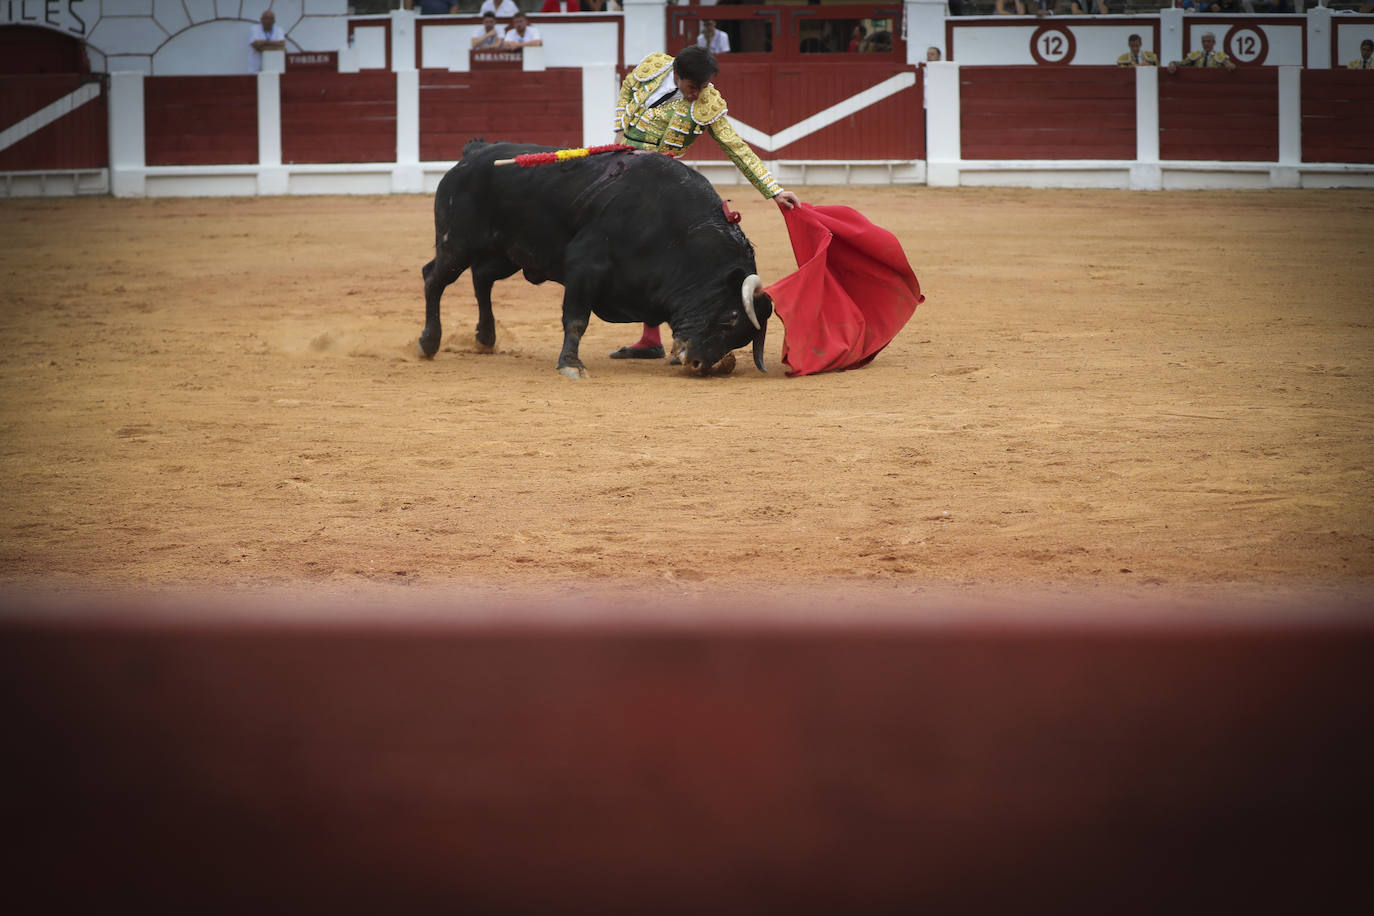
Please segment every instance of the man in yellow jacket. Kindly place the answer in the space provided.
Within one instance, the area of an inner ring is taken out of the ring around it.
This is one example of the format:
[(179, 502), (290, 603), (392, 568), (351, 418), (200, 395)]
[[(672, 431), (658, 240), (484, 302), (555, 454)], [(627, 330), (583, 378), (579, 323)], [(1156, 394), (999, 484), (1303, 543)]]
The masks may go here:
[(1352, 61), (1347, 65), (1349, 69), (1355, 69), (1374, 70), (1374, 40), (1366, 39), (1361, 42), (1360, 49), (1361, 57)]
[[(691, 45), (674, 57), (662, 52), (649, 55), (622, 81), (615, 118), (616, 141), (679, 157), (700, 135), (709, 134), (735, 166), (765, 198), (773, 199), (788, 210), (801, 203), (795, 194), (782, 188), (747, 143), (736, 133), (726, 116), (727, 104), (710, 80), (720, 71), (716, 58), (704, 47)], [(640, 341), (612, 352), (611, 358), (657, 359), (665, 356), (659, 326), (645, 325)]]
[(1151, 50), (1142, 50), (1142, 40), (1139, 34), (1131, 34), (1128, 38), (1128, 52), (1119, 56), (1116, 65), (1126, 67), (1135, 67), (1158, 66), (1158, 56)]
[(1202, 50), (1192, 50), (1183, 61), (1174, 61), (1169, 64), (1168, 68), (1170, 72), (1175, 72), (1180, 67), (1215, 68), (1223, 67), (1229, 70), (1236, 70), (1236, 65), (1224, 51), (1215, 50), (1216, 39), (1214, 34), (1210, 32), (1204, 32), (1201, 37)]

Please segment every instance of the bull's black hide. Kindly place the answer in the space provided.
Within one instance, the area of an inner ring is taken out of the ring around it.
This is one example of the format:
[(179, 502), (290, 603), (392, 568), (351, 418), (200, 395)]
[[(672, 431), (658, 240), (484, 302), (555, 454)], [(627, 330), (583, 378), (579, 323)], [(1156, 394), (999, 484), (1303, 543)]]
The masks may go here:
[(762, 370), (762, 350), (772, 303), (757, 279), (753, 247), (738, 226), (727, 220), (718, 194), (704, 177), (682, 164), (656, 152), (612, 152), (532, 167), (493, 164), (526, 153), (549, 152), (547, 146), (473, 141), (465, 147), (462, 159), (442, 178), (435, 196), (436, 256), (423, 267), (427, 321), (418, 342), (423, 355), (433, 357), (441, 342), (440, 302), (444, 289), (470, 269), (478, 307), (477, 344), (488, 349), (496, 343), (491, 293), (494, 282), (520, 272), (533, 284), (553, 280), (565, 286), (562, 311), (564, 343), (556, 366), (567, 376), (586, 374), (577, 349), (592, 314), (607, 322), (669, 324), (684, 364), (703, 373), (734, 349), (753, 344), (756, 365)]

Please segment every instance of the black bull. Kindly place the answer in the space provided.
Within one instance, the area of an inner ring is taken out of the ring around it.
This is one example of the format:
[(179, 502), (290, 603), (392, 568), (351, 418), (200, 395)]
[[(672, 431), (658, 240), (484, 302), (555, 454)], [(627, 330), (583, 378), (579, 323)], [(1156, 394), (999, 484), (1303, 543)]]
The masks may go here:
[(521, 270), (532, 284), (552, 280), (564, 285), (562, 316), (564, 339), (556, 368), (569, 378), (587, 374), (577, 350), (592, 314), (607, 322), (670, 324), (677, 352), (688, 369), (705, 374), (734, 349), (752, 344), (756, 366), (763, 371), (762, 352), (772, 303), (757, 276), (753, 247), (738, 226), (726, 219), (720, 198), (706, 179), (691, 169), (658, 153), (612, 152), (532, 167), (492, 164), (521, 154), (551, 151), (549, 147), (473, 141), (465, 147), (462, 159), (440, 180), (435, 199), (436, 256), (423, 267), (427, 321), (418, 342), (423, 356), (433, 357), (441, 341), (440, 301), (445, 288), (470, 268), (478, 308), (477, 345), (490, 350), (496, 341), (491, 299), (492, 284)]

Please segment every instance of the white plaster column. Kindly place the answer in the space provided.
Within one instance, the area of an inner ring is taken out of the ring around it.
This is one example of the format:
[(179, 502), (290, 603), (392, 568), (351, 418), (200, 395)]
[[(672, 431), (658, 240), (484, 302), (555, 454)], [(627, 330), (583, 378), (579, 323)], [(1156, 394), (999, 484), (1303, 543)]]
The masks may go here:
[(396, 162), (392, 174), (392, 193), (420, 193), (423, 189), (423, 174), (419, 164), (419, 144), (420, 136), (419, 113), (419, 72), (414, 69), (396, 71)]
[(1135, 72), (1137, 146), (1136, 161), (1131, 167), (1130, 186), (1132, 190), (1160, 190), (1162, 186), (1162, 176), (1159, 155), (1159, 101), (1158, 89), (1159, 69), (1155, 67), (1136, 67)]
[(338, 52), (338, 72), (343, 73), (355, 73), (360, 72), (359, 55), (357, 50), (351, 43), (340, 48)]
[(280, 49), (267, 49), (261, 52), (262, 60), (261, 72), (266, 73), (281, 73), (285, 71), (285, 52)]
[(664, 0), (622, 0), (624, 23), (624, 64), (632, 68), (650, 53), (665, 51), (664, 42), (666, 31), (666, 5)]
[(392, 70), (397, 71), (416, 70), (416, 21), (418, 13), (414, 10), (399, 9), (390, 11), (391, 27), (391, 52)]
[(926, 82), (926, 133), (927, 185), (932, 186), (957, 187), (960, 181), (961, 157), (959, 64), (942, 60), (926, 64), (924, 74)]
[(613, 142), (613, 124), (618, 88), (615, 67), (611, 65), (589, 65), (582, 68), (582, 100), (583, 146), (595, 146)]
[(140, 72), (117, 72), (110, 75), (108, 109), (108, 130), (111, 195), (118, 197), (143, 197), (146, 192), (145, 171), (146, 167), (144, 77)]
[(1331, 44), (1333, 11), (1324, 7), (1316, 7), (1306, 12), (1307, 22), (1306, 35), (1307, 67), (1314, 69), (1329, 69), (1336, 65), (1331, 56)]
[(1278, 165), (1271, 172), (1271, 186), (1278, 188), (1299, 188), (1301, 184), (1300, 164), (1302, 159), (1301, 140), (1301, 67), (1288, 65), (1278, 67)]
[(948, 50), (945, 46), (945, 21), (947, 13), (947, 0), (904, 0), (904, 26), (907, 45), (907, 64), (917, 64), (926, 61), (926, 50), (930, 45), (940, 49), (943, 60), (949, 60)]
[(280, 72), (265, 72), (257, 73), (258, 143), (258, 195), (280, 195), (286, 193), (288, 182), (286, 170), (282, 166)]
[(522, 70), (527, 72), (532, 71), (542, 71), (546, 70), (545, 61), (545, 50), (543, 46), (529, 46), (521, 49)]
[(1156, 51), (1161, 66), (1166, 66), (1173, 60), (1182, 60), (1185, 10), (1176, 8), (1160, 9), (1160, 46)]

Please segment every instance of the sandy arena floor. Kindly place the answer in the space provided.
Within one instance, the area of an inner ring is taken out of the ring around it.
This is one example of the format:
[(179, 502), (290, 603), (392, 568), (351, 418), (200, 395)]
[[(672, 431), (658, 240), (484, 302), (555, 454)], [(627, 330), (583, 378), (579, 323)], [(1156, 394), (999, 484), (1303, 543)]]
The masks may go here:
[[(511, 279), (496, 285), (497, 353), (476, 353), (471, 285), (466, 275), (446, 295), (444, 347), (431, 363), (415, 352), (424, 312), (419, 270), (432, 252), (430, 197), (0, 201), (0, 588), (45, 590), (324, 589), (344, 593), (606, 593), (665, 600), (839, 587), (854, 595), (1077, 593), (1115, 601), (1318, 594), (1366, 604), (1374, 593), (1374, 192), (1131, 192), (799, 188), (811, 203), (848, 203), (900, 236), (928, 300), (870, 368), (791, 380), (781, 372), (781, 325), (772, 325), (766, 376), (743, 359), (732, 377), (699, 380), (663, 363), (610, 361), (606, 355), (638, 330), (594, 321), (581, 349), (592, 378), (574, 383), (556, 374), (561, 286)], [(769, 283), (794, 268), (781, 216), (748, 188), (727, 188)]]

